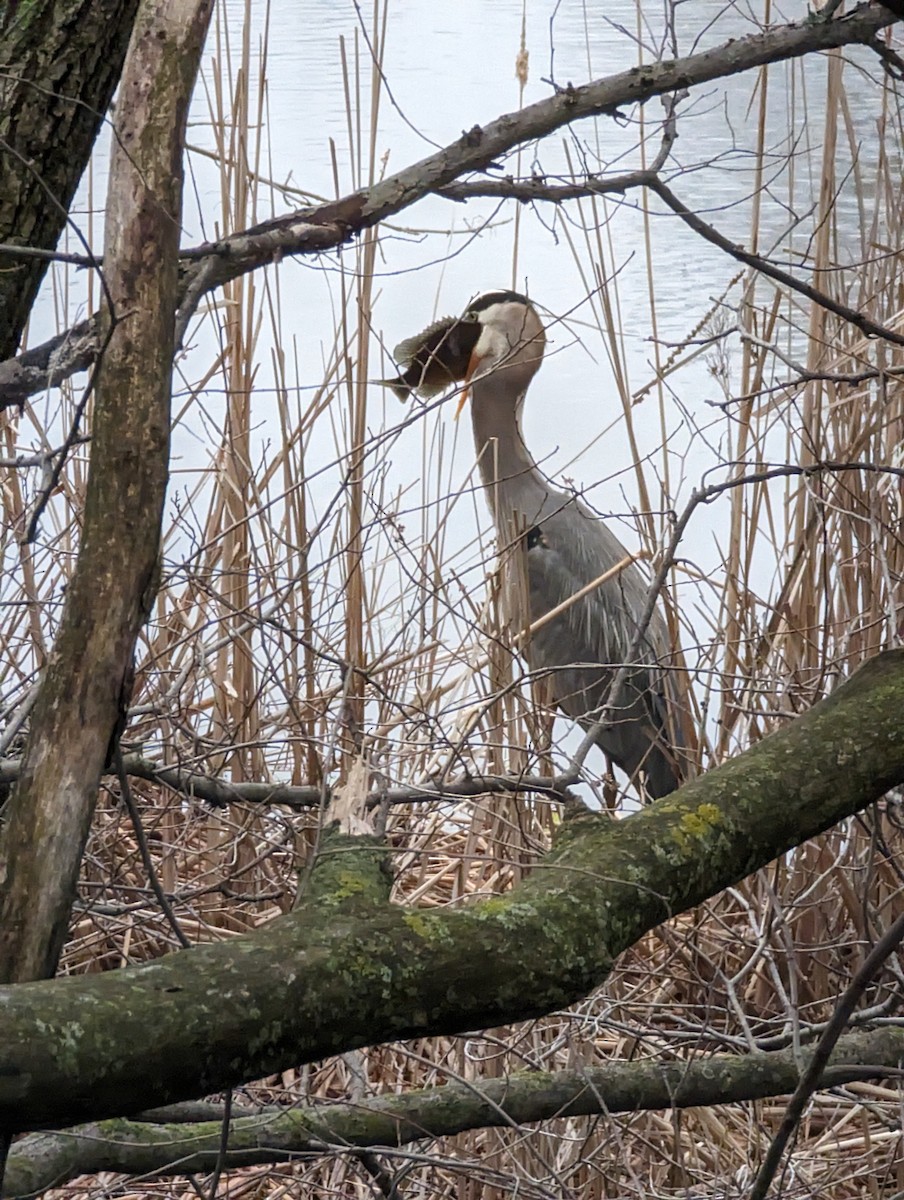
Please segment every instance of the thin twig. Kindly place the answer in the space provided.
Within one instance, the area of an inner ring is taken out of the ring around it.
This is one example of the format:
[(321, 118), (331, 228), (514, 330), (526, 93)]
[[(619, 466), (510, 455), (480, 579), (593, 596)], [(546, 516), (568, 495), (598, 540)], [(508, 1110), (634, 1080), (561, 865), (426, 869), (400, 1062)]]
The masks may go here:
[(91, 439), (89, 435), (81, 435), (70, 443), (54, 449), (29, 456), (19, 455), (14, 458), (0, 459), (0, 468), (15, 469), (24, 469), (38, 467), (45, 467), (59, 456), (65, 453), (73, 446), (89, 443)]
[(897, 345), (904, 346), (904, 335), (875, 322), (859, 311), (833, 299), (825, 293), (776, 266), (761, 256), (745, 250), (720, 233), (686, 206), (659, 177), (652, 177), (646, 185), (697, 234), (738, 261), (773, 279), (852, 324), (866, 336), (883, 338)]
[(221, 1127), (220, 1140), (216, 1162), (210, 1183), (209, 1200), (216, 1200), (217, 1191), (222, 1174), (225, 1167), (229, 1144), (229, 1138), (232, 1115), (233, 1097), (233, 1090), (229, 1089), (225, 1092)]
[(12, 258), (27, 259), (35, 259), (48, 262), (66, 264), (84, 268), (101, 268), (104, 260), (99, 256), (76, 254), (11, 243), (0, 243), (0, 253)]
[(40, 519), (58, 483), (71, 448), (84, 438), (79, 432), (79, 426), (93, 392), (106, 352), (118, 323), (118, 319), (104, 281), (105, 296), (107, 300), (108, 316), (107, 326), (103, 340), (91, 369), (90, 377), (75, 408), (68, 434), (53, 461), (45, 463), (45, 479), (36, 499), (22, 543), (26, 545), (33, 544), (36, 539)]
[(115, 770), (118, 777), (122, 798), (130, 817), (135, 832), (136, 842), (149, 882), (163, 913), (175, 936), (183, 948), (188, 949), (192, 944), (182, 931), (169, 900), (159, 880), (148, 845), (142, 821), (132, 794), (120, 746), (118, 740), (114, 745), (113, 755)]
[(358, 1160), (373, 1180), (385, 1200), (401, 1200), (402, 1194), (398, 1187), (397, 1177), (383, 1167), (378, 1157), (370, 1150), (364, 1149), (355, 1153), (354, 1157)]
[(877, 942), (840, 998), (832, 1016), (789, 1102), (782, 1123), (771, 1144), (751, 1190), (749, 1200), (764, 1200), (777, 1171), (783, 1154), (802, 1116), (807, 1103), (819, 1084), (833, 1050), (848, 1021), (865, 990), (885, 961), (896, 949), (904, 937), (904, 914), (901, 914)]

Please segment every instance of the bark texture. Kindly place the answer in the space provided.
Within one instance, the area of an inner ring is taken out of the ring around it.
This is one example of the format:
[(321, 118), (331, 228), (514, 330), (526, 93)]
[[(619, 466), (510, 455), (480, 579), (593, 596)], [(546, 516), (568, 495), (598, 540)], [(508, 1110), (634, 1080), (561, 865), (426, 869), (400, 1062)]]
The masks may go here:
[(577, 1001), (604, 979), (615, 957), (661, 921), (694, 906), (788, 850), (861, 809), (904, 780), (904, 650), (878, 655), (828, 699), (736, 759), (623, 822), (588, 813), (565, 821), (558, 844), (523, 885), (505, 895), (456, 911), (406, 909), (385, 904), (385, 873), (373, 843), (341, 836), (328, 838), (300, 908), (259, 932), (109, 974), (0, 988), (0, 1122), (17, 1131), (119, 1115), (220, 1090), (297, 1064), (377, 1042), (466, 1031), (539, 1016)]
[[(297, 1154), (322, 1152), (324, 1145), (359, 1147), (396, 1147), (428, 1137), (449, 1136), (479, 1128), (508, 1127), (565, 1117), (656, 1109), (665, 1110), (754, 1100), (792, 1093), (811, 1054), (789, 1049), (777, 1052), (713, 1056), (692, 1061), (613, 1063), (604, 1067), (557, 1073), (533, 1071), (502, 1078), (426, 1089), (347, 1104), (326, 1104), (309, 1108), (271, 1109), (245, 1116), (233, 1106), (227, 1155), (231, 1168), (284, 1161)], [(204, 1173), (215, 1169), (223, 1150), (222, 1114), (213, 1111), (204, 1122), (131, 1121), (119, 1119), (23, 1138), (11, 1150), (3, 1196), (35, 1194), (80, 1175), (113, 1170), (131, 1175)], [(819, 1084), (823, 1088), (894, 1075), (904, 1052), (904, 1030), (889, 1028), (849, 1035), (839, 1042)]]
[[(369, 188), (326, 204), (292, 213), (186, 254), (178, 327), (184, 330), (202, 296), (232, 280), (290, 254), (314, 255), (334, 250), (365, 230), (411, 206), (428, 194), (438, 193), (468, 172), (481, 171), (519, 146), (592, 115), (614, 115), (623, 108), (765, 65), (848, 45), (869, 43), (897, 17), (880, 4), (861, 4), (849, 14), (780, 26), (678, 59), (652, 63), (582, 85), (558, 90), (554, 95), (481, 126), (475, 126), (451, 144)], [(15, 360), (0, 361), (0, 408), (22, 403), (30, 395), (86, 366), (98, 344), (90, 324), (83, 323), (70, 343), (57, 337)]]
[(168, 475), (171, 373), (182, 184), (182, 155), (187, 108), (210, 14), (211, 0), (146, 0), (136, 20), (119, 97), (105, 229), (105, 276), (109, 306), (104, 315), (105, 343), (96, 393), (91, 459), (81, 545), (61, 625), (35, 708), (21, 776), (8, 806), (11, 810), (0, 845), (0, 980), (14, 982), (53, 975), (65, 935), (80, 863), (135, 641), (153, 599), (162, 512)]
[[(65, 225), (69, 206), (84, 170), (121, 73), (138, 0), (33, 0), (17, 5), (0, 31), (0, 161), (0, 242), (53, 250)], [(42, 259), (23, 259), (0, 253), (0, 359), (14, 354), (48, 263)]]

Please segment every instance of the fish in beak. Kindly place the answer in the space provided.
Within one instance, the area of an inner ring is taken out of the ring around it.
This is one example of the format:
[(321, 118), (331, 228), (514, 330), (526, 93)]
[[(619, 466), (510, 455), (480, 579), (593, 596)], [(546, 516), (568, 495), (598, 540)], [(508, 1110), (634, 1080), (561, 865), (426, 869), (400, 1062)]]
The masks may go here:
[(397, 378), (379, 381), (391, 388), (399, 400), (406, 401), (413, 393), (424, 399), (432, 398), (453, 384), (457, 384), (469, 379), (475, 365), (473, 352), (480, 335), (481, 327), (478, 321), (456, 318), (443, 318), (433, 323), (418, 335), (403, 341), (395, 348), (393, 356), (403, 370)]

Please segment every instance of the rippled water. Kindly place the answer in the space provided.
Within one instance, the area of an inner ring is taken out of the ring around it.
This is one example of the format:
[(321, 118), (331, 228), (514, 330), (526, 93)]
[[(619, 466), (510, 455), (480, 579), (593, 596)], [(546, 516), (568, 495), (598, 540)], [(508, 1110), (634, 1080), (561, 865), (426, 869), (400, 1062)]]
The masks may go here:
[[(588, 301), (598, 249), (581, 228), (598, 220), (603, 272), (615, 281), (629, 393), (652, 379), (654, 354), (649, 340), (654, 328), (662, 340), (686, 337), (740, 268), (653, 202), (647, 250), (639, 191), (599, 203), (594, 219), (588, 204), (521, 209), (516, 262), (513, 205), (497, 209), (487, 201), (456, 205), (430, 197), (391, 222), (405, 232), (384, 228), (378, 273), (378, 327), (389, 347), (414, 332), (437, 312), (458, 312), (475, 293), (503, 285), (524, 288), (553, 315), (570, 317), (554, 334), (555, 352), (533, 386), (525, 418), (527, 439), (551, 470), (565, 469), (586, 485), (616, 474), (627, 454), (611, 367)], [(523, 31), (530, 58), (524, 104), (549, 96), (551, 73), (559, 86), (621, 71), (660, 52), (691, 53), (755, 31), (748, 9), (709, 0), (676, 6), (679, 27), (669, 34), (659, 5), (643, 5), (647, 25), (638, 32), (635, 3), (476, 2), (436, 5), (430, 0), (393, 0), (388, 10), (376, 147), (377, 171), (391, 174), (460, 135), (461, 131), (517, 108), (521, 99), (514, 69)], [(360, 126), (365, 147), (369, 122), (371, 11), (359, 17), (354, 5), (305, 0), (295, 5), (252, 6), (251, 47), (267, 46), (264, 174), (318, 194), (335, 194), (334, 158), (342, 194), (367, 181), (367, 167), (352, 154), (339, 47), (343, 39), (353, 92), (361, 96)], [(748, 239), (758, 115), (755, 77), (751, 73), (698, 89), (683, 102), (671, 168), (679, 197), (734, 240)], [(766, 192), (762, 195), (761, 246), (807, 212), (817, 192), (824, 60), (812, 57), (806, 64), (776, 65), (768, 75)], [(323, 345), (331, 336), (337, 285), (335, 257), (283, 265), (282, 336), (299, 340), (304, 385), (317, 383)], [(592, 170), (637, 167), (638, 111), (621, 119), (584, 120), (506, 163), (506, 170), (556, 172), (566, 168), (566, 153)], [(672, 380), (683, 402), (709, 424), (705, 400), (722, 398), (704, 359)], [(208, 235), (219, 194), (215, 169), (196, 161), (195, 170)], [(876, 114), (866, 103), (852, 116), (864, 162), (869, 158)], [(242, 0), (227, 0), (231, 54), (236, 58), (245, 10)], [(662, 435), (652, 404), (635, 410), (640, 435), (654, 445)], [(286, 200), (262, 192), (258, 219), (286, 210)], [(191, 140), (204, 144), (206, 115), (199, 100)], [(620, 480), (614, 491), (601, 490), (600, 505), (622, 507)], [(187, 212), (187, 240), (200, 236), (203, 222)], [(841, 217), (857, 224), (856, 204), (841, 197)], [(642, 116), (655, 127), (662, 109), (652, 101)], [(225, 60), (223, 29), (211, 52)], [(803, 250), (810, 230), (804, 221), (798, 240)], [(491, 227), (467, 236), (495, 212)], [(803, 17), (803, 6), (794, 5), (787, 18)], [(852, 234), (852, 258), (859, 252), (859, 239)], [(683, 422), (676, 406), (672, 432)]]
[[(375, 279), (375, 331), (387, 348), (423, 327), (437, 313), (458, 312), (476, 293), (499, 286), (524, 288), (551, 315), (553, 345), (527, 399), (525, 439), (549, 473), (575, 480), (601, 512), (624, 513), (637, 502), (621, 400), (600, 319), (597, 273), (606, 277), (620, 335), (624, 391), (630, 396), (655, 379), (654, 329), (660, 340), (679, 341), (694, 331), (740, 268), (654, 203), (645, 225), (640, 191), (588, 203), (520, 208), (478, 200), (463, 206), (429, 197), (382, 228)], [(675, 6), (679, 26), (666, 30), (663, 6), (645, 4), (641, 30), (634, 2), (578, 2), (389, 0), (374, 150), (376, 174), (392, 174), (460, 136), (462, 131), (550, 95), (552, 85), (578, 84), (655, 58), (705, 49), (754, 31), (749, 8), (707, 0)], [(190, 144), (198, 150), (216, 150), (209, 102), (217, 75), (236, 80), (243, 36), (251, 48), (249, 83), (253, 99), (250, 159), (262, 177), (318, 195), (346, 194), (367, 182), (373, 75), (370, 51), (372, 11), (330, 0), (252, 6), (248, 30), (243, 0), (223, 0), (191, 116)], [(697, 89), (680, 103), (679, 136), (667, 171), (681, 199), (735, 241), (748, 241), (759, 117), (757, 79), (750, 73)], [(763, 248), (798, 219), (789, 262), (798, 270), (812, 232), (810, 213), (819, 190), (826, 59), (814, 58), (769, 70), (760, 241)], [(660, 467), (663, 432), (669, 440), (676, 503), (717, 460), (729, 416), (706, 403), (724, 396), (704, 355), (668, 380), (663, 426), (657, 405), (648, 399), (631, 410), (640, 451)], [(291, 381), (305, 398), (320, 384), (340, 301), (339, 258), (329, 256), (280, 264), (277, 334), (292, 363)], [(506, 172), (558, 174), (571, 162), (589, 171), (626, 171), (641, 164), (637, 148), (641, 118), (654, 133), (647, 155), (655, 153), (661, 105), (653, 103), (615, 118), (585, 120), (506, 161)], [(198, 401), (189, 404), (174, 435), (174, 503), (216, 454), (224, 402), (219, 375)], [(211, 159), (193, 151), (186, 200), (184, 243), (211, 237), (223, 227), (220, 171)], [(278, 437), (270, 356), (274, 335), (267, 306), (257, 346), (251, 457), (262, 461)], [(871, 86), (857, 95), (838, 157), (841, 180), (856, 148), (867, 199), (875, 156), (879, 89)], [(387, 443), (385, 470), (399, 490), (433, 469), (431, 432), (416, 428)], [(195, 328), (179, 374), (187, 384), (204, 377), (221, 346), (209, 320)], [(449, 489), (461, 488), (474, 459), (468, 430), (437, 417), (456, 451), (443, 462)], [(846, 185), (839, 198), (840, 254), (856, 260), (862, 252), (856, 192)], [(320, 422), (308, 462), (334, 461), (345, 400), (339, 395), (336, 415)], [(394, 399), (376, 386), (368, 393), (368, 428), (376, 433), (399, 422), (404, 414)], [(717, 562), (718, 516), (688, 532), (687, 552), (699, 563)], [(263, 184), (247, 222), (263, 220), (303, 202)], [(449, 541), (464, 543), (489, 522), (479, 503), (455, 518)], [(326, 505), (336, 489), (336, 472), (327, 471), (309, 485), (315, 504)], [(879, 74), (873, 57), (848, 50), (848, 77)], [(522, 97), (514, 71), (523, 27), (530, 68)], [(48, 289), (31, 340), (54, 327), (55, 311)], [(67, 294), (71, 319), (82, 314), (84, 282), (76, 280)], [(94, 165), (94, 206), (103, 195), (104, 152), (101, 146)], [(374, 378), (391, 372), (391, 362), (376, 355)], [(254, 278), (259, 292), (274, 279), (270, 271)], [(785, 15), (799, 20), (806, 7), (794, 4)], [(341, 256), (347, 270), (354, 269), (354, 249)]]

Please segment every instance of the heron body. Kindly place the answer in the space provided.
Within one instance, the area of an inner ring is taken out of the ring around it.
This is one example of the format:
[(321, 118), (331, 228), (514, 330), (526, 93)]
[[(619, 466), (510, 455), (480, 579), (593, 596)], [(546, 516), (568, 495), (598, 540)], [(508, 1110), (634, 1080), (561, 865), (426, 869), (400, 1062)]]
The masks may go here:
[[(506, 587), (515, 628), (540, 622), (523, 649), (530, 669), (548, 676), (556, 705), (586, 729), (594, 728), (596, 744), (636, 782), (642, 772), (646, 792), (655, 799), (675, 789), (681, 781), (667, 731), (667, 681), (662, 666), (670, 656), (670, 637), (660, 612), (654, 611), (614, 704), (607, 703), (613, 679), (636, 639), (637, 621), (645, 605), (648, 585), (615, 534), (573, 495), (557, 489), (543, 475), (523, 441), (520, 418), (526, 391), (542, 360), (547, 336), (535, 309), (525, 297), (513, 292), (494, 292), (478, 298), (460, 320), (432, 325), (428, 332), (439, 351), (429, 352), (413, 338), (401, 345), (398, 357), (408, 361), (408, 371), (392, 384), (398, 392), (417, 390), (417, 378), (441, 374), (429, 357), (442, 357), (444, 376), (470, 384), (473, 429), (480, 472), (506, 564)], [(591, 587), (605, 573), (620, 566), (608, 579)], [(562, 610), (544, 624), (543, 616), (562, 606)]]

